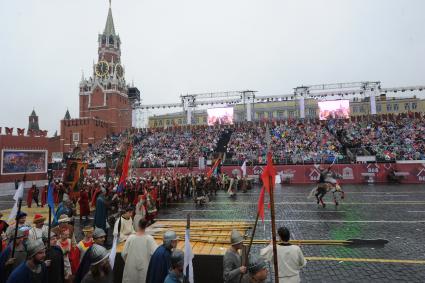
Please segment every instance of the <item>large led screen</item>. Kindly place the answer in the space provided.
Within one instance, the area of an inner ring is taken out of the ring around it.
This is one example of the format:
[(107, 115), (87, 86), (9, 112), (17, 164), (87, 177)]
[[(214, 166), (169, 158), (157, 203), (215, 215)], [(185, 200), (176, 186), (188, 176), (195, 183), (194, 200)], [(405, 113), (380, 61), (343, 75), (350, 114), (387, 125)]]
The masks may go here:
[(207, 109), (208, 119), (208, 125), (215, 125), (220, 124), (218, 125), (225, 124), (233, 124), (233, 109), (232, 107), (229, 107), (225, 108), (219, 108)]
[(2, 155), (1, 170), (2, 174), (13, 174), (36, 173), (47, 173), (47, 151), (27, 150), (3, 150)]
[(349, 100), (336, 100), (334, 101), (324, 101), (318, 102), (319, 112), (319, 119), (321, 120), (334, 119), (345, 119), (349, 118), (350, 115)]

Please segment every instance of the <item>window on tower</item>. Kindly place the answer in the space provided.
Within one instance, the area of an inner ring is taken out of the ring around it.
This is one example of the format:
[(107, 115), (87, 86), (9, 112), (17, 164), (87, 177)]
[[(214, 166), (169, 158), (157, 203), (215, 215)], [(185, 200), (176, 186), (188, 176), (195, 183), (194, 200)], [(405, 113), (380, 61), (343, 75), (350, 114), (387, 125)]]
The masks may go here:
[(109, 37), (109, 44), (112, 45), (114, 44), (114, 39), (112, 35)]
[(106, 44), (106, 36), (102, 36), (102, 44)]

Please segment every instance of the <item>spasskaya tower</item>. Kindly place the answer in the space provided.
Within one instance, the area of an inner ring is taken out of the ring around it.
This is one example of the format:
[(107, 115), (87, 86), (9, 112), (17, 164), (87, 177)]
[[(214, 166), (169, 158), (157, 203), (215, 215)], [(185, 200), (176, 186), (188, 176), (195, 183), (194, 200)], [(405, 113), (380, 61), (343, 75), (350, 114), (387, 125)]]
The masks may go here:
[(80, 118), (91, 117), (103, 120), (109, 123), (113, 133), (118, 133), (130, 127), (132, 122), (131, 107), (128, 97), (128, 88), (124, 77), (125, 71), (121, 61), (121, 41), (119, 36), (115, 30), (111, 6), (109, 8), (106, 24), (103, 33), (98, 35), (98, 56), (97, 61), (93, 66), (93, 73), (91, 77), (87, 79), (82, 77), (80, 84), (80, 91), (79, 95), (80, 99), (79, 114)]
[(121, 41), (119, 35), (116, 33), (112, 13), (111, 5), (110, 4), (105, 27), (103, 33), (98, 35), (98, 55), (97, 62), (93, 64), (92, 76), (86, 78), (83, 73), (79, 86), (79, 118), (73, 119), (67, 114), (61, 122), (61, 150), (64, 152), (70, 152), (76, 147), (80, 147), (84, 149), (91, 145), (99, 142), (108, 135), (120, 133), (132, 126), (132, 112), (131, 101), (128, 95), (129, 86), (126, 85), (125, 76), (125, 70), (121, 61)]

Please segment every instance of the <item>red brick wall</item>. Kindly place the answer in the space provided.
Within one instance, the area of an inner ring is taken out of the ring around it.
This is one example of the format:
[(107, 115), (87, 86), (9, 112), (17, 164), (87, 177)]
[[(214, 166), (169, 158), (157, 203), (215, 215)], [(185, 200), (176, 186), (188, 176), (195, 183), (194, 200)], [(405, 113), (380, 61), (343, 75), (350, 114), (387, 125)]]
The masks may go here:
[(106, 121), (98, 120), (91, 118), (84, 118), (80, 119), (62, 120), (61, 123), (61, 135), (60, 139), (61, 149), (62, 152), (71, 152), (75, 148), (75, 144), (73, 140), (73, 133), (80, 133), (80, 139), (79, 144), (83, 149), (87, 148), (89, 144), (94, 144), (99, 142), (110, 133), (110, 125)]

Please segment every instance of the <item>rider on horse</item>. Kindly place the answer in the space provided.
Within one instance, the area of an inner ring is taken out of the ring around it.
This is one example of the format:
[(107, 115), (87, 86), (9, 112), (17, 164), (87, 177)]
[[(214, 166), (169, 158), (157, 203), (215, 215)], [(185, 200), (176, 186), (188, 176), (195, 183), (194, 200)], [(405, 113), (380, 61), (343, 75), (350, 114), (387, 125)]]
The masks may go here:
[(331, 184), (329, 180), (328, 175), (333, 164), (332, 164), (326, 169), (319, 168), (320, 177), (319, 178), (318, 185), (316, 191), (315, 196), (317, 200), (317, 204), (321, 204), (324, 208), (326, 206), (324, 202), (323, 203), (323, 198), (327, 192)]
[(337, 194), (340, 194), (342, 200), (344, 197), (344, 193), (341, 188), (336, 179), (336, 178), (340, 177), (338, 175), (331, 171), (331, 167), (333, 166), (333, 162), (327, 169), (323, 169), (319, 168), (320, 174), (319, 180), (315, 195), (317, 200), (317, 204), (321, 204), (324, 208), (326, 206), (324, 202), (323, 203), (323, 198), (330, 189), (332, 192), (335, 205), (338, 205)]

